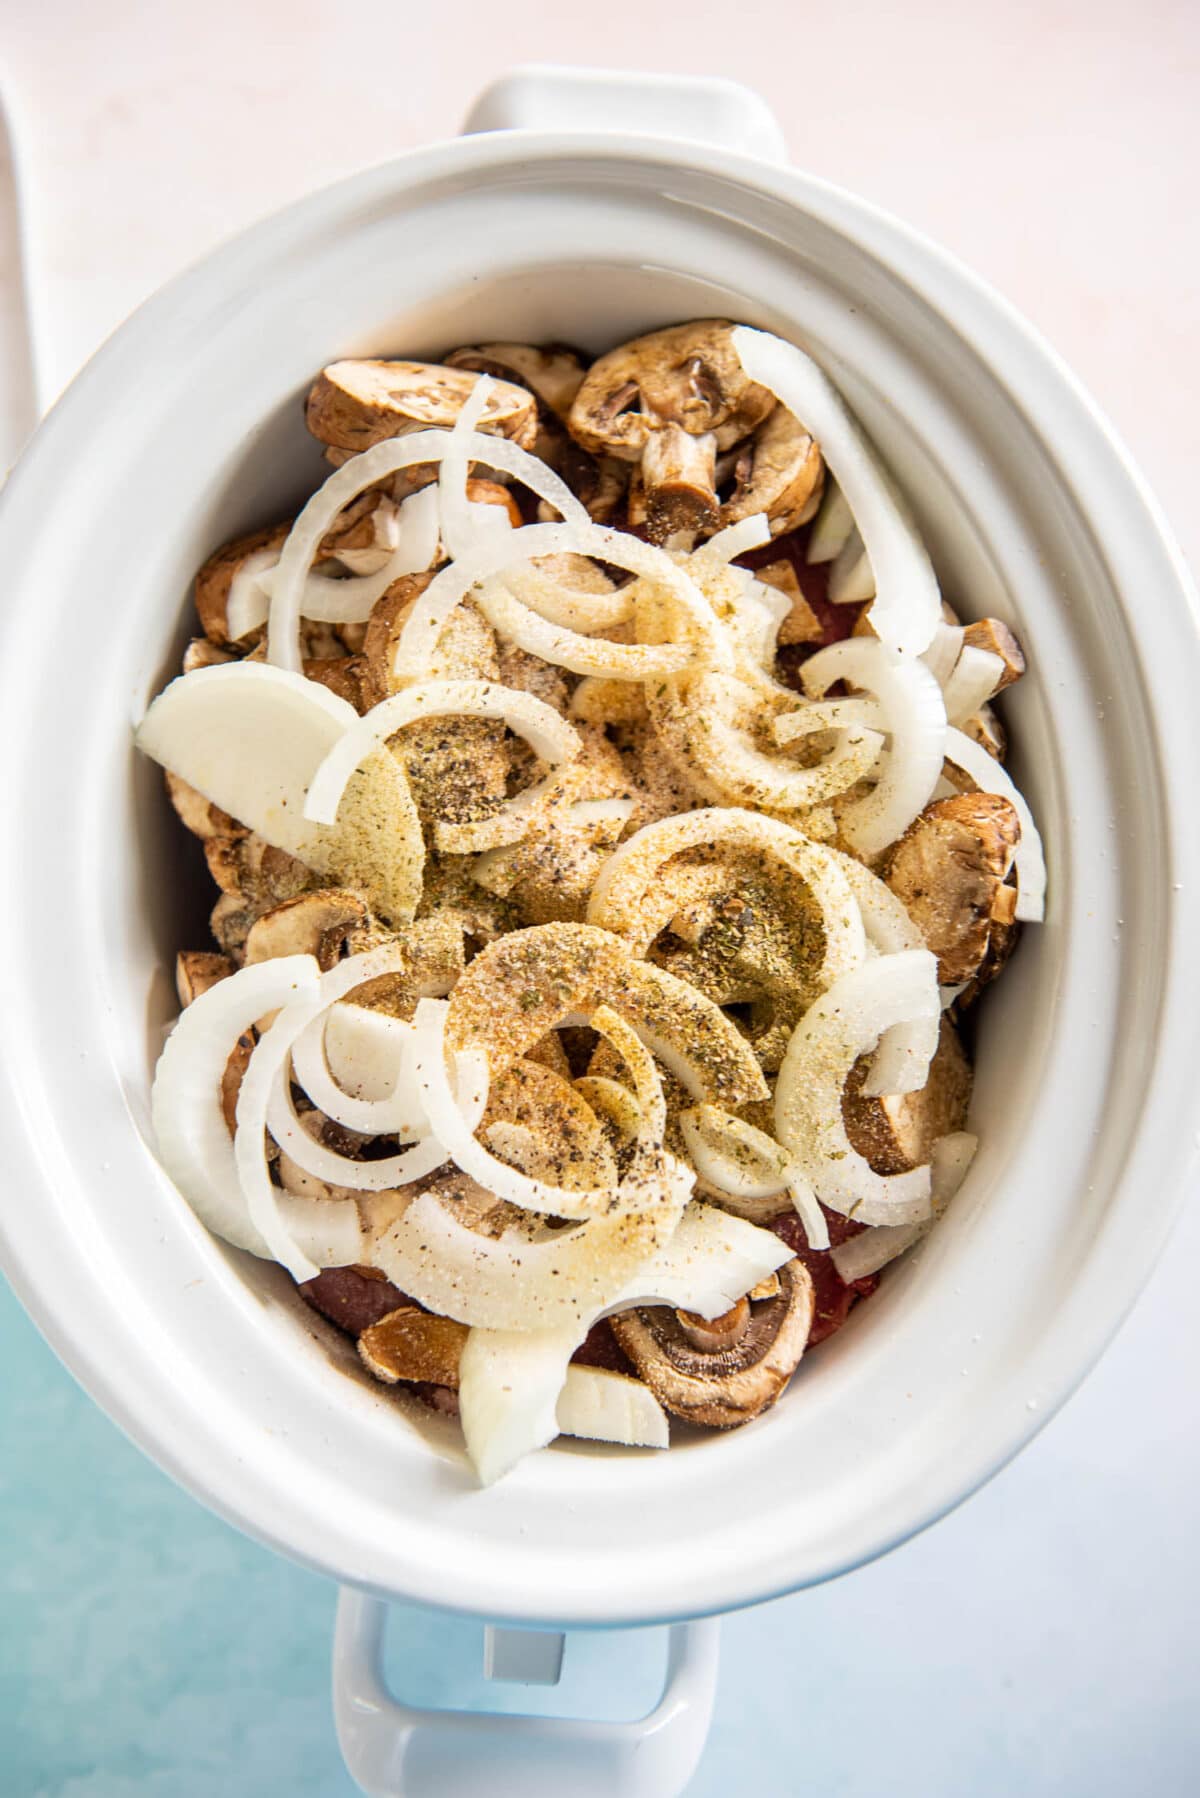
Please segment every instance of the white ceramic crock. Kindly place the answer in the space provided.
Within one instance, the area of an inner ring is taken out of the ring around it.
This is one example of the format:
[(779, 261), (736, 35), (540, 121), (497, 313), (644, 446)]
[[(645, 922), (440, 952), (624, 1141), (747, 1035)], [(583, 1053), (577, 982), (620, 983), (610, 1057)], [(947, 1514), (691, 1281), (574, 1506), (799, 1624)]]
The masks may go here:
[[(364, 1593), (544, 1628), (645, 1623), (717, 1613), (836, 1575), (919, 1531), (989, 1477), (1044, 1423), (1093, 1363), (1147, 1277), (1197, 1160), (1197, 949), (1191, 915), (1200, 869), (1192, 812), (1200, 671), (1193, 594), (1161, 517), (1126, 455), (1066, 370), (1004, 304), (940, 252), (863, 203), (775, 164), (781, 140), (759, 102), (730, 86), (538, 71), (512, 78), (478, 103), (475, 135), (401, 158), (296, 204), (215, 253), (142, 308), (88, 366), (35, 436), (0, 505), (0, 559), (6, 571), (0, 728), (8, 801), (4, 849), (5, 1270), (46, 1336), (96, 1399), (170, 1474), (237, 1526)], [(974, 1116), (982, 1147), (965, 1188), (936, 1234), (810, 1363), (760, 1424), (652, 1457), (570, 1445), (534, 1457), (493, 1490), (477, 1491), (447, 1428), (402, 1414), (290, 1292), (286, 1276), (212, 1241), (157, 1169), (149, 1141), (148, 1082), (172, 1001), (172, 952), (205, 941), (203, 869), (170, 818), (156, 770), (133, 758), (130, 727), (173, 668), (188, 627), (190, 573), (227, 536), (285, 512), (321, 473), (299, 406), (314, 369), (339, 355), (437, 352), (485, 337), (566, 338), (595, 349), (657, 324), (719, 311), (776, 329), (809, 347), (844, 388), (908, 491), (955, 603), (1012, 620), (1033, 670), (1007, 702), (1015, 771), (1043, 825), (1050, 866), (1050, 910), (983, 1011)], [(667, 1699), (646, 1724), (607, 1727), (427, 1719), (398, 1711), (378, 1681), (379, 1607), (356, 1595), (340, 1617), (339, 1718), (352, 1771), (371, 1792), (671, 1794), (695, 1765), (714, 1669), (710, 1633), (678, 1634)]]

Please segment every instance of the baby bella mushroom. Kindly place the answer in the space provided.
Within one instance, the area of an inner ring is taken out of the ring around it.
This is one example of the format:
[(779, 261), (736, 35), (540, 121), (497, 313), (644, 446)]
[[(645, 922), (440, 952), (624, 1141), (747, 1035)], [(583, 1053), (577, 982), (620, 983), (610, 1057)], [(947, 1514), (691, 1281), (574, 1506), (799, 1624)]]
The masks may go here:
[(705, 320), (650, 333), (619, 347), (593, 363), (575, 398), (568, 421), (573, 435), (591, 453), (639, 464), (650, 537), (662, 541), (679, 533), (709, 535), (717, 526), (721, 510), (716, 488), (716, 457), (742, 443), (774, 411), (774, 396), (746, 376), (731, 340), (732, 326), (723, 320)]

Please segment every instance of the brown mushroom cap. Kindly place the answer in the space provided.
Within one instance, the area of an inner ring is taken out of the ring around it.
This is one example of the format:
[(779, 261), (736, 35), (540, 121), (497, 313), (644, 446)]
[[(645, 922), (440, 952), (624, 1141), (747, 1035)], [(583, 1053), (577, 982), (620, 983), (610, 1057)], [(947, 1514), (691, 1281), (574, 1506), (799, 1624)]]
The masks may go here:
[(981, 649), (998, 656), (1005, 666), (996, 688), (997, 692), (1012, 684), (1025, 673), (1026, 663), (1021, 645), (1009, 627), (1001, 621), (993, 618), (986, 618), (968, 625), (964, 630), (963, 645)]
[(842, 1101), (843, 1119), (852, 1148), (865, 1157), (877, 1173), (888, 1175), (908, 1171), (929, 1162), (934, 1143), (942, 1136), (965, 1128), (972, 1085), (972, 1070), (952, 1020), (943, 1015), (937, 1051), (931, 1061), (926, 1086), (916, 1093), (865, 1098), (860, 1090), (870, 1067), (871, 1057), (862, 1057), (851, 1072)]
[(1020, 837), (1020, 824), (1014, 806), (1002, 796), (972, 791), (928, 804), (890, 853), (885, 876), (887, 884), (902, 902), (938, 960), (938, 981), (953, 985), (972, 979), (986, 957), (993, 925), (1012, 923), (1014, 901), (1005, 885)]
[(585, 374), (585, 362), (578, 352), (566, 346), (556, 344), (541, 346), (507, 342), (496, 342), (461, 348), (446, 357), (446, 365), (517, 382), (526, 387), (552, 412), (565, 422)]
[(381, 1381), (392, 1384), (400, 1381), (430, 1383), (456, 1390), (459, 1384), (459, 1364), (468, 1333), (466, 1326), (442, 1316), (432, 1314), (415, 1305), (402, 1305), (365, 1329), (358, 1338), (358, 1352), (366, 1368)]
[[(264, 551), (279, 552), (291, 529), (291, 522), (283, 522), (254, 532), (230, 542), (208, 559), (197, 573), (195, 584), (195, 603), (202, 630), (211, 643), (221, 647), (236, 641), (229, 636), (227, 609), (233, 579), (251, 556)], [(247, 645), (262, 635), (261, 625), (236, 642)]]
[(727, 450), (747, 436), (774, 408), (774, 396), (747, 377), (732, 341), (733, 325), (713, 318), (646, 334), (611, 351), (591, 366), (573, 402), (569, 421), (572, 434), (589, 450), (638, 461), (652, 433), (663, 424), (674, 424), (691, 436), (714, 435), (717, 449)]
[(651, 536), (661, 540), (677, 532), (711, 532), (717, 525), (720, 510), (715, 488), (716, 454), (744, 440), (775, 408), (774, 396), (747, 378), (732, 342), (733, 326), (724, 320), (704, 320), (650, 333), (609, 352), (592, 365), (575, 398), (568, 422), (573, 437), (593, 454), (641, 463), (638, 497), (631, 496), (631, 523), (643, 507)]
[(975, 714), (965, 720), (962, 726), (964, 733), (981, 746), (998, 762), (1003, 763), (1007, 752), (1007, 736), (1003, 725), (997, 713), (990, 703), (985, 702)]
[(180, 1003), (185, 1008), (209, 989), (234, 972), (234, 964), (230, 958), (222, 954), (206, 951), (180, 951), (176, 958), (176, 987)]
[(278, 905), (257, 919), (248, 932), (245, 945), (245, 960), (248, 965), (281, 956), (300, 954), (313, 954), (323, 971), (330, 969), (338, 959), (346, 938), (352, 929), (367, 919), (367, 906), (359, 894), (345, 889), (329, 888), (301, 894)]
[(696, 1347), (678, 1313), (664, 1307), (640, 1308), (615, 1315), (611, 1321), (616, 1338), (638, 1373), (669, 1411), (683, 1419), (712, 1427), (733, 1427), (759, 1415), (777, 1400), (802, 1356), (811, 1325), (814, 1299), (811, 1276), (800, 1261), (792, 1260), (779, 1269), (779, 1291), (775, 1296), (749, 1304), (745, 1326), (732, 1342), (713, 1351)]
[[(325, 368), (308, 395), (305, 420), (312, 435), (329, 447), (356, 454), (378, 442), (426, 428), (451, 428), (479, 377), (463, 369), (408, 361), (363, 360), (338, 362)], [(537, 432), (537, 409), (532, 395), (524, 388), (505, 381), (495, 383), (478, 429), (512, 439), (523, 447), (531, 447)]]
[(824, 465), (820, 449), (806, 428), (787, 409), (777, 405), (738, 453), (733, 467), (735, 489), (720, 509), (720, 523), (724, 527), (761, 512), (767, 515), (773, 537), (783, 535), (811, 517), (820, 499), (824, 483)]

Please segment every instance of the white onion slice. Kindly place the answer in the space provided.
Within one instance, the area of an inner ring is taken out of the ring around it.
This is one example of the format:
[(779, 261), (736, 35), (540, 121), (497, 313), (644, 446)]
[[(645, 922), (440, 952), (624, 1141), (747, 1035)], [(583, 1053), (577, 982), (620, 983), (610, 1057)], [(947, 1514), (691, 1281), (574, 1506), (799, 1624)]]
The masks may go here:
[(239, 1180), (233, 1146), (221, 1106), (221, 1083), (228, 1059), (238, 1041), (261, 1016), (318, 992), (319, 971), (314, 957), (304, 955), (279, 958), (245, 967), (210, 987), (180, 1014), (159, 1058), (152, 1088), (151, 1113), (159, 1161), (203, 1223), (226, 1241), (263, 1258), (271, 1255), (262, 1233), (251, 1218)]
[(359, 827), (330, 829), (305, 817), (306, 798), (319, 766), (359, 718), (352, 706), (317, 682), (264, 663), (242, 661), (200, 668), (171, 682), (149, 707), (134, 739), (138, 747), (262, 838), (312, 867), (353, 884), (369, 884), (377, 904), (394, 922), (408, 922), (419, 900), (424, 853), (419, 822), (402, 767), (389, 756), (362, 773), (361, 810), (386, 824), (388, 855), (378, 869), (363, 865)]
[(730, 563), (737, 557), (767, 544), (771, 539), (770, 523), (766, 513), (756, 513), (725, 527), (709, 538), (695, 554), (722, 563)]
[[(319, 979), (312, 978), (310, 984), (281, 1009), (255, 1046), (240, 1087), (236, 1110), (237, 1128), (233, 1144), (237, 1174), (251, 1219), (272, 1257), (283, 1265), (298, 1283), (315, 1277), (318, 1269), (292, 1237), (280, 1206), (280, 1192), (271, 1181), (266, 1156), (266, 1135), (271, 1097), (277, 1081), (285, 1076), (288, 1055), (295, 1037), (323, 1008)], [(283, 1148), (278, 1130), (271, 1131)], [(296, 1134), (306, 1135), (296, 1123)], [(329, 1200), (330, 1204), (354, 1202)]]
[[(395, 542), (378, 567), (348, 577), (334, 578), (308, 569), (298, 601), (300, 616), (314, 621), (338, 624), (367, 621), (380, 597), (403, 575), (426, 571), (437, 557), (439, 542), (437, 489), (429, 486), (407, 497), (400, 508)], [(232, 582), (226, 610), (229, 634), (235, 640), (267, 621), (278, 576), (279, 552), (268, 551), (249, 558)], [(335, 559), (349, 561), (354, 551)]]
[(560, 1432), (556, 1412), (570, 1357), (587, 1332), (581, 1326), (570, 1324), (549, 1330), (470, 1330), (461, 1356), (459, 1375), (459, 1409), (466, 1449), (482, 1485), (493, 1484), (527, 1454), (549, 1443)]
[[(299, 619), (303, 615), (305, 587), (319, 546), (344, 508), (369, 487), (406, 467), (441, 463), (452, 435), (448, 430), (431, 429), (377, 443), (339, 467), (304, 506), (281, 550), (278, 567), (271, 578), (272, 591), (268, 627), (268, 661), (300, 672)], [(470, 459), (513, 476), (557, 507), (562, 500), (564, 511), (581, 528), (591, 522), (585, 510), (547, 465), (506, 439), (473, 431), (462, 446)]]
[(880, 853), (901, 835), (929, 800), (940, 774), (947, 736), (945, 711), (940, 688), (927, 667), (916, 657), (907, 657), (880, 641), (862, 638), (840, 641), (818, 651), (800, 667), (805, 692), (820, 698), (835, 681), (847, 680), (871, 693), (880, 703), (892, 741), (877, 784), (869, 794), (845, 807), (841, 821), (844, 836), (856, 851), (869, 857)]
[(568, 1366), (556, 1410), (557, 1427), (562, 1435), (642, 1448), (665, 1448), (669, 1446), (668, 1416), (651, 1391), (641, 1380), (612, 1370), (573, 1363)]
[[(581, 747), (578, 733), (554, 708), (527, 692), (483, 680), (466, 681), (424, 681), (386, 698), (348, 727), (314, 773), (305, 803), (305, 815), (319, 823), (334, 824), (347, 782), (366, 757), (409, 724), (434, 718), (458, 716), (502, 720), (509, 729), (522, 736), (540, 759), (554, 766), (573, 759)], [(503, 810), (527, 814), (547, 788), (544, 780), (504, 803)]]
[[(901, 901), (876, 874), (848, 855), (839, 855), (839, 863), (858, 902), (869, 947), (880, 955), (925, 948), (925, 940)], [(893, 1025), (884, 1032), (872, 1062), (870, 1075), (862, 1090), (866, 1096), (897, 1095), (918, 1090), (925, 1083), (925, 1070), (936, 1047), (937, 1026), (931, 1019), (921, 1018)], [(941, 992), (942, 1010), (949, 1003)]]
[[(300, 1033), (292, 1048), (292, 1077), (321, 1114), (343, 1127), (370, 1136), (396, 1134), (402, 1142), (411, 1142), (429, 1134), (412, 1065), (412, 1025), (404, 1020), (360, 1006), (343, 1005), (326, 990), (327, 1010)], [(360, 1089), (357, 1093), (346, 1090), (350, 1081)], [(339, 973), (350, 961), (340, 963), (332, 972)], [(395, 957), (392, 965), (403, 966), (403, 958)], [(356, 984), (375, 976), (362, 974)]]
[(996, 693), (1005, 672), (1005, 664), (999, 655), (974, 645), (964, 643), (953, 671), (943, 686), (943, 697), (948, 720), (952, 726), (960, 727), (971, 717)]
[(546, 1233), (538, 1240), (512, 1232), (495, 1241), (471, 1230), (431, 1193), (424, 1193), (371, 1245), (371, 1259), (388, 1277), (427, 1308), (473, 1327), (528, 1331), (575, 1323), (585, 1331), (601, 1310), (617, 1301), (644, 1262), (672, 1237), (693, 1183), (691, 1171), (668, 1156), (665, 1161), (670, 1202), (646, 1213), (588, 1220), (582, 1224)]
[(1018, 814), (1022, 834), (1014, 858), (1018, 881), (1017, 920), (1039, 923), (1045, 917), (1046, 869), (1041, 838), (1028, 804), (1005, 769), (979, 744), (959, 730), (952, 728), (946, 732), (945, 758), (966, 775), (976, 789), (1008, 799)]
[(606, 1316), (643, 1305), (665, 1305), (688, 1310), (708, 1321), (723, 1314), (762, 1281), (794, 1257), (792, 1250), (777, 1236), (725, 1211), (695, 1200), (688, 1204), (677, 1227), (665, 1245), (652, 1254), (630, 1279), (626, 1286), (605, 1308)]
[[(532, 1212), (578, 1220), (601, 1216), (607, 1219), (672, 1203), (669, 1188), (645, 1166), (618, 1185), (573, 1189), (532, 1177), (496, 1157), (476, 1136), (452, 1094), (446, 1072), (445, 1024), (448, 1007), (445, 1001), (421, 999), (415, 1018), (414, 1067), (430, 1128), (458, 1168), (500, 1198)], [(660, 1142), (665, 1124), (665, 1108), (658, 1073), (629, 1028), (604, 1007), (594, 1013), (591, 1024), (628, 1058), (641, 1114), (646, 1148)]]
[(308, 861), (328, 834), (304, 818), (304, 796), (323, 758), (358, 717), (352, 706), (320, 684), (265, 664), (243, 661), (201, 668), (172, 681), (149, 707), (136, 734), (137, 746), (271, 844)]
[(732, 341), (749, 378), (767, 387), (805, 426), (818, 441), (828, 467), (849, 506), (874, 572), (877, 595), (868, 617), (879, 638), (902, 652), (918, 656), (930, 643), (940, 617), (940, 595), (933, 567), (904, 501), (827, 376), (801, 349), (763, 331), (737, 326)]
[(831, 564), (828, 585), (828, 596), (831, 602), (837, 604), (863, 603), (875, 597), (876, 588), (872, 567), (859, 533), (856, 528)]
[(706, 1103), (681, 1113), (678, 1120), (693, 1164), (699, 1177), (734, 1203), (731, 1207), (754, 1222), (763, 1221), (777, 1214), (781, 1205), (765, 1203), (786, 1194), (803, 1221), (810, 1249), (829, 1248), (828, 1226), (811, 1187), (792, 1159), (775, 1139), (739, 1118)]
[(930, 645), (922, 654), (922, 659), (944, 690), (959, 658), (965, 635), (964, 627), (950, 623), (943, 619), (939, 624)]
[(758, 850), (775, 859), (802, 882), (820, 910), (825, 936), (824, 958), (818, 977), (825, 986), (863, 959), (865, 942), (861, 915), (837, 856), (790, 827), (756, 813), (736, 808), (704, 808), (643, 826), (607, 859), (595, 880), (588, 908), (588, 921), (629, 939), (636, 952), (644, 952), (653, 936), (645, 941), (641, 907), (663, 863), (688, 848), (719, 845)]
[(854, 530), (854, 519), (848, 502), (835, 482), (827, 476), (825, 491), (808, 540), (806, 559), (809, 564), (822, 564), (834, 560)]
[[(929, 1223), (877, 1225), (848, 1239), (832, 1250), (832, 1259), (840, 1276), (847, 1284), (872, 1275), (903, 1253), (928, 1232)], [(978, 1139), (969, 1133), (961, 1132), (941, 1137), (933, 1146), (931, 1157), (931, 1197), (935, 1217), (940, 1215), (961, 1184), (977, 1149)]]
[(935, 958), (925, 949), (877, 957), (842, 977), (812, 1005), (793, 1032), (779, 1072), (774, 1099), (777, 1137), (797, 1161), (822, 1204), (864, 1223), (904, 1223), (922, 1221), (930, 1212), (930, 1169), (926, 1166), (891, 1176), (878, 1175), (851, 1145), (844, 1124), (841, 1101), (845, 1083), (858, 1057), (874, 1049), (885, 1031), (896, 1023), (939, 1014)]
[[(491, 623), (528, 651), (580, 673), (641, 680), (677, 672), (701, 655), (713, 665), (729, 665), (731, 654), (709, 606), (689, 575), (663, 552), (622, 532), (595, 525), (574, 523), (526, 525), (501, 541), (480, 543), (437, 574), (415, 604), (397, 640), (393, 667), (396, 678), (421, 679), (426, 673), (447, 618), (470, 591)], [(685, 612), (692, 642), (649, 645), (606, 644), (550, 624), (510, 594), (501, 578), (521, 563), (559, 554), (579, 554), (623, 568), (667, 589)]]
[(786, 811), (804, 810), (835, 797), (871, 773), (883, 747), (883, 736), (859, 724), (838, 731), (832, 749), (813, 767), (803, 767), (786, 757), (764, 754), (732, 717), (761, 709), (749, 686), (728, 675), (709, 673), (694, 681), (663, 682), (664, 693), (652, 692), (647, 699), (662, 746), (702, 793), (719, 803)]
[(772, 732), (779, 746), (785, 746), (806, 736), (827, 731), (841, 731), (863, 727), (876, 731), (886, 731), (888, 727), (883, 709), (877, 700), (858, 695), (854, 697), (831, 701), (808, 701), (776, 717), (772, 723)]
[(574, 586), (538, 563), (529, 563), (504, 575), (504, 585), (516, 599), (550, 624), (587, 636), (604, 633), (628, 622), (633, 614), (632, 587), (599, 592)]

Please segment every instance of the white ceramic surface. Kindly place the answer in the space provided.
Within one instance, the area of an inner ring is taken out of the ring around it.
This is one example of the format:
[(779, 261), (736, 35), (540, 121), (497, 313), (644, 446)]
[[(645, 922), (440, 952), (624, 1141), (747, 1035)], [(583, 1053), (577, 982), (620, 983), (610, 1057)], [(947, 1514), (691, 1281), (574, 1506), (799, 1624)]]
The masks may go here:
[[(10, 569), (5, 738), (22, 783), (8, 846), (43, 843), (42, 879), (26, 899), (14, 864), (5, 883), (9, 927), (45, 980), (13, 994), (5, 1041), (10, 1092), (25, 1127), (30, 1210), (6, 1222), (5, 1264), (46, 1332), (109, 1410), (198, 1494), (266, 1539), (357, 1584), (512, 1619), (615, 1622), (723, 1608), (825, 1576), (890, 1545), (956, 1500), (1012, 1453), (1084, 1371), (1145, 1277), (1195, 1152), (1193, 960), (1181, 923), (1197, 852), (1179, 832), (1198, 656), (1182, 573), (1138, 484), (1062, 371), (978, 285), (901, 229), (822, 185), (698, 150), (551, 137), (477, 140), (420, 154), (319, 195), (230, 246), (145, 308), (91, 367), (39, 435), (4, 499), (0, 539)], [(677, 315), (717, 306), (794, 333), (833, 367), (899, 471), (935, 544), (948, 587), (973, 611), (1001, 610), (1025, 635), (1036, 671), (1012, 706), (1021, 774), (1048, 834), (1054, 884), (1051, 914), (989, 1007), (980, 1064), (981, 1161), (947, 1225), (754, 1429), (652, 1461), (577, 1450), (545, 1455), (484, 1496), (383, 1401), (333, 1372), (272, 1271), (237, 1262), (207, 1240), (157, 1174), (144, 1144), (148, 1069), (167, 1000), (166, 951), (184, 938), (179, 884), (164, 872), (171, 838), (152, 774), (130, 769), (127, 728), (171, 661), (162, 607), (211, 543), (291, 497), (316, 468), (295, 404), (314, 365), (359, 348), (435, 350), (484, 330), (573, 335), (593, 344)], [(81, 603), (92, 589), (122, 596), (117, 624)], [(739, 1496), (756, 1491), (756, 1528), (747, 1533)], [(52, 674), (58, 706), (39, 704)]]

